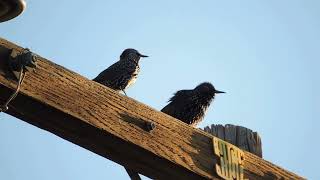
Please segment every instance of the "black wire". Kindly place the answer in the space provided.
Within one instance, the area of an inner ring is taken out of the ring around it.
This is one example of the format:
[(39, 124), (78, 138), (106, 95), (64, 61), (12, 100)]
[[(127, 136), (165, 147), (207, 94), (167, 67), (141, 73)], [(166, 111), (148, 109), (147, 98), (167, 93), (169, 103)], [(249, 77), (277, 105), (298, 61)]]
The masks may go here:
[(6, 112), (4, 111), (8, 110), (8, 106), (11, 101), (17, 96), (20, 90), (21, 85), (25, 76), (24, 69), (22, 66), (19, 73), (19, 78), (16, 90), (15, 91), (9, 98), (6, 102), (6, 103), (0, 106), (0, 112)]

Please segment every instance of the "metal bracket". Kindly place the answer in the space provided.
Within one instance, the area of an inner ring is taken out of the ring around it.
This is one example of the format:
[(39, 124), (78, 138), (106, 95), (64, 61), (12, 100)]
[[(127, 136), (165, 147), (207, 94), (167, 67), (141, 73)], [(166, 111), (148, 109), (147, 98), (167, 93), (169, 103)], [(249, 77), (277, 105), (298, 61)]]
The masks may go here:
[(240, 149), (237, 147), (218, 138), (214, 137), (213, 140), (213, 146), (215, 155), (219, 157), (220, 162), (220, 166), (217, 162), (215, 166), (216, 172), (221, 178), (228, 180), (244, 180), (244, 165), (243, 167), (244, 161), (244, 152)]
[(8, 59), (9, 68), (15, 76), (18, 81), (18, 83), (15, 91), (3, 105), (0, 104), (0, 112), (4, 112), (8, 110), (8, 106), (9, 104), (17, 95), (19, 93), (20, 87), (22, 83), (26, 72), (29, 71), (33, 70), (37, 67), (36, 60), (36, 55), (33, 53), (28, 49), (24, 49), (24, 51), (22, 53), (18, 54), (14, 57), (14, 53), (16, 53), (12, 50)]
[(9, 63), (10, 70), (12, 71), (18, 81), (19, 77), (20, 71), (22, 68), (24, 72), (33, 70), (37, 67), (36, 60), (37, 55), (33, 53), (27, 48), (25, 49), (24, 49), (22, 53), (18, 54), (13, 50), (11, 52), (8, 63)]

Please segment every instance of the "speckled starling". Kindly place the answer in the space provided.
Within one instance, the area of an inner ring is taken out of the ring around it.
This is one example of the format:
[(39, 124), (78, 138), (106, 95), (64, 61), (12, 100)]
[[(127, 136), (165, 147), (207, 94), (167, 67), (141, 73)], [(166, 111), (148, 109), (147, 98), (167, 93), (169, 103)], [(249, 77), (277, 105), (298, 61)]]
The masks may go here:
[(148, 56), (140, 54), (137, 50), (129, 48), (130, 49), (125, 49), (120, 56), (120, 60), (109, 67), (103, 71), (95, 78), (92, 80), (118, 91), (123, 91), (126, 96), (125, 88), (126, 90), (130, 85), (134, 84), (137, 78), (138, 74), (140, 70), (139, 63), (140, 58), (143, 57), (148, 57)]
[(212, 84), (207, 82), (203, 82), (192, 90), (181, 90), (176, 92), (173, 97), (169, 100), (169, 104), (162, 109), (161, 111), (169, 115), (186, 123), (195, 127), (199, 122), (203, 119), (208, 107), (214, 98), (215, 94), (222, 93), (226, 92), (216, 90)]

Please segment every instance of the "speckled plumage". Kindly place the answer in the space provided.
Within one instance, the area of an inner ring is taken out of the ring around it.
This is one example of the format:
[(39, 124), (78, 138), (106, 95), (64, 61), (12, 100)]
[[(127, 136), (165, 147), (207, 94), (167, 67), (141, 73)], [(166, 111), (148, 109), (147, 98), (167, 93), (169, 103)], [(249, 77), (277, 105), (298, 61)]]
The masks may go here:
[(195, 126), (203, 119), (207, 110), (214, 98), (216, 93), (224, 93), (224, 92), (216, 90), (212, 84), (207, 82), (203, 82), (195, 88), (191, 90), (181, 90), (176, 92), (173, 97), (169, 100), (169, 104), (162, 109), (161, 111), (186, 123), (190, 125)]
[(140, 58), (143, 57), (149, 57), (139, 53), (137, 50), (133, 49), (125, 49), (119, 58), (121, 59), (103, 71), (95, 78), (92, 80), (118, 91), (123, 91), (125, 94), (125, 89), (126, 89), (133, 84), (134, 84), (140, 71), (139, 62)]

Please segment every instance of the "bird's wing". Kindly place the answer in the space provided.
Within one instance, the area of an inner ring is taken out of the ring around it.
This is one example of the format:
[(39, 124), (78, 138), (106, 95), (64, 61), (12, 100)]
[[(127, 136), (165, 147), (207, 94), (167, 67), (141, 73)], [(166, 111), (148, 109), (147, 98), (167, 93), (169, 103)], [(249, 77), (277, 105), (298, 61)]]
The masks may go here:
[(179, 90), (181, 91), (177, 91), (169, 100), (169, 102), (178, 101), (184, 100), (184, 99), (189, 97), (193, 95), (190, 94), (192, 94), (192, 90)]
[(176, 110), (175, 103), (171, 102), (170, 103), (165, 106), (165, 107), (161, 109), (161, 112), (165, 113), (171, 116), (176, 118)]
[(121, 72), (121, 67), (119, 62), (117, 62), (115, 63), (103, 71), (95, 78), (92, 80), (103, 84), (106, 81), (112, 81), (121, 75), (122, 71)]
[(192, 104), (192, 102), (194, 97), (193, 93), (194, 94), (192, 90), (181, 90), (177, 92), (176, 92), (173, 97), (170, 98), (169, 103), (169, 104), (164, 107), (161, 111), (167, 114), (183, 121), (183, 116), (185, 116), (181, 113), (184, 112), (188, 105)]
[(107, 86), (115, 90), (120, 90), (125, 87), (119, 87), (122, 85), (129, 79), (126, 79), (131, 77), (127, 75), (132, 73), (135, 71), (135, 67), (130, 65), (121, 63), (119, 61), (112, 65), (102, 72), (95, 78), (92, 80)]

